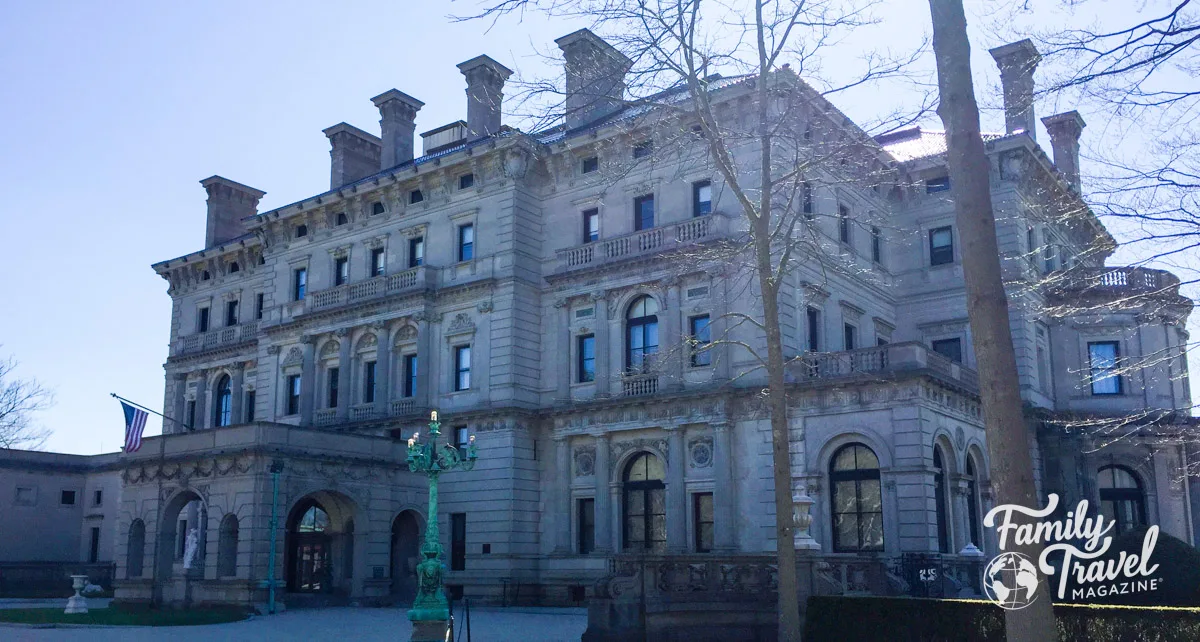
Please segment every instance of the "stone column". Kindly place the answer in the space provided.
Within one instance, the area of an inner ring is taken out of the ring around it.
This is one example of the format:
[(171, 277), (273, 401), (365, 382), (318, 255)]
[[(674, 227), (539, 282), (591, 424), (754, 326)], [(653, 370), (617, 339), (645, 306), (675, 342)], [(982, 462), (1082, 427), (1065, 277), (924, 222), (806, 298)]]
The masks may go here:
[[(715, 315), (712, 322), (710, 335), (713, 341), (727, 341), (731, 339), (729, 335), (730, 324), (728, 316), (729, 310), (728, 299), (724, 296), (714, 296), (714, 310)], [(724, 343), (709, 351), (715, 368), (715, 378), (719, 381), (728, 381), (731, 376), (731, 364), (733, 353), (733, 346), (728, 343)]]
[(733, 486), (732, 473), (733, 459), (731, 447), (731, 437), (730, 424), (723, 422), (711, 423), (713, 432), (714, 518), (714, 546), (717, 551), (731, 552), (736, 549), (735, 507), (736, 503), (736, 494)]
[(953, 530), (951, 541), (952, 553), (958, 553), (969, 543), (974, 543), (977, 548), (982, 546), (980, 542), (971, 542), (969, 515), (968, 490), (967, 480), (956, 477), (950, 483), (950, 487), (952, 500), (950, 508), (952, 512), (951, 519)]
[(429, 314), (422, 314), (415, 317), (418, 325), (417, 346), (417, 390), (415, 395), (417, 406), (423, 408), (431, 408), (434, 397), (434, 389), (436, 385), (434, 359), (431, 353), (433, 337), (431, 318)]
[(610, 324), (607, 299), (604, 293), (599, 293), (592, 296), (596, 324), (596, 392), (598, 397), (609, 397), (612, 375), (610, 364), (614, 357), (619, 357), (621, 350), (619, 334), (616, 342), (610, 341)]
[[(314, 336), (304, 336), (302, 340), (302, 363), (300, 404), (301, 416), (300, 423), (304, 426), (311, 426), (313, 419), (315, 380), (314, 348), (315, 340)], [(291, 392), (284, 390), (285, 395)]]
[(555, 552), (562, 553), (571, 553), (571, 491), (570, 484), (571, 480), (570, 447), (569, 440), (564, 436), (556, 436), (555, 441), (556, 452), (557, 486), (555, 497), (555, 509), (558, 525), (555, 538)]
[(207, 390), (208, 371), (201, 370), (196, 373), (200, 377), (196, 388), (195, 411), (195, 416), (192, 428), (198, 430), (210, 427), (211, 423), (208, 417)]
[(233, 364), (230, 388), (231, 392), (231, 408), (230, 419), (231, 425), (244, 423), (243, 408), (244, 393), (243, 389), (245, 362), (238, 361)]
[(385, 323), (380, 322), (372, 325), (377, 337), (375, 403), (375, 413), (377, 417), (387, 416), (389, 412), (389, 405), (391, 398), (390, 374), (391, 370), (391, 351), (392, 343), (389, 331)]
[(351, 334), (350, 329), (344, 328), (336, 331), (334, 335), (338, 338), (339, 344), (338, 400), (336, 415), (338, 423), (343, 423), (347, 421), (349, 416), (349, 409), (352, 399), (350, 387), (351, 354)]
[(679, 390), (683, 387), (682, 372), (682, 366), (686, 350), (683, 340), (679, 285), (671, 284), (666, 289), (663, 308), (659, 315), (663, 320), (663, 334), (660, 338), (660, 357), (664, 360), (660, 386), (664, 387), (669, 390)]
[(685, 478), (686, 456), (684, 444), (683, 427), (679, 426), (668, 431), (668, 451), (666, 495), (667, 547), (669, 552), (687, 552), (687, 494), (685, 488)]
[(610, 481), (610, 442), (607, 433), (596, 437), (595, 484), (595, 548), (597, 552), (611, 552), (615, 550), (612, 535), (612, 524), (613, 520)]
[(186, 420), (186, 405), (187, 373), (176, 373), (173, 377), (174, 381), (173, 400), (173, 415), (171, 418), (175, 420), (164, 425), (164, 433), (168, 432), (173, 433), (183, 432), (186, 429), (182, 426)]
[(286, 381), (281, 372), (281, 346), (277, 345), (267, 346), (267, 353), (270, 358), (270, 380), (275, 383), (269, 386), (265, 392), (267, 395), (266, 406), (269, 410), (267, 420), (275, 422), (283, 411), (280, 400), (281, 394), (286, 392)]
[(571, 396), (570, 392), (572, 364), (572, 352), (570, 326), (570, 307), (565, 299), (560, 299), (554, 303), (556, 321), (555, 338), (552, 344), (557, 354), (554, 359), (557, 381), (556, 402), (567, 402)]

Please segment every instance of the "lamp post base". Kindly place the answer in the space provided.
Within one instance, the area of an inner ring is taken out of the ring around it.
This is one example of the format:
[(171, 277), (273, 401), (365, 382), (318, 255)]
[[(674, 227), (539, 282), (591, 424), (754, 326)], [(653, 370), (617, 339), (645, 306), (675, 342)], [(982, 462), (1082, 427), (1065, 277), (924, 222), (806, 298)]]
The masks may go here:
[(453, 639), (453, 632), (452, 619), (448, 620), (412, 620), (413, 627), (412, 631), (411, 642), (445, 642)]

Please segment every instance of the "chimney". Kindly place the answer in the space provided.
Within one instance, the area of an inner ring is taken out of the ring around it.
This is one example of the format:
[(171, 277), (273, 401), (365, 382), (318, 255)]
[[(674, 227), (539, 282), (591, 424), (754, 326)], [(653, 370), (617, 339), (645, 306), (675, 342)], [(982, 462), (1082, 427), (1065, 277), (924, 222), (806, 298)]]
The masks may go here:
[(1079, 141), (1082, 130), (1087, 124), (1076, 110), (1068, 111), (1041, 119), (1050, 137), (1055, 166), (1073, 187), (1078, 194), (1081, 190), (1081, 185), (1079, 163)]
[(329, 138), (331, 146), (331, 180), (330, 189), (336, 189), (376, 173), (380, 170), (381, 143), (378, 137), (343, 122), (322, 131)]
[(1034, 112), (1034, 72), (1041, 57), (1033, 43), (1028, 38), (989, 50), (1000, 69), (1006, 125), (1006, 131), (1009, 135), (1022, 130), (1036, 141), (1036, 122)]
[(415, 114), (423, 107), (424, 103), (396, 89), (391, 89), (371, 99), (381, 113), (380, 123), (383, 145), (379, 170), (385, 170), (412, 160), (414, 155)]
[(206, 248), (221, 244), (246, 234), (248, 231), (243, 219), (257, 214), (257, 206), (265, 192), (215, 175), (199, 182), (208, 194), (207, 203)]
[(566, 89), (566, 129), (571, 130), (583, 126), (620, 109), (625, 89), (625, 77), (632, 65), (631, 60), (586, 28), (561, 37), (555, 41), (563, 53), (565, 61)]
[(467, 118), (468, 140), (473, 140), (490, 136), (498, 132), (501, 124), (501, 108), (504, 84), (513, 72), (485, 54), (456, 65), (467, 81), (466, 93), (468, 98)]

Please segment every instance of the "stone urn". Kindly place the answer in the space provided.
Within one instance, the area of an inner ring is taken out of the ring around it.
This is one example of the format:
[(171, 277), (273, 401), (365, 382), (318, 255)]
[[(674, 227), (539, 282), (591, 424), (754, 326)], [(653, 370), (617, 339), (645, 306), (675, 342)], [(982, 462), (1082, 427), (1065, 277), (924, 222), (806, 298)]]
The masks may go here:
[(87, 613), (88, 609), (86, 599), (80, 593), (88, 583), (88, 575), (71, 575), (72, 583), (75, 593), (68, 600), (65, 612), (67, 614), (72, 614)]

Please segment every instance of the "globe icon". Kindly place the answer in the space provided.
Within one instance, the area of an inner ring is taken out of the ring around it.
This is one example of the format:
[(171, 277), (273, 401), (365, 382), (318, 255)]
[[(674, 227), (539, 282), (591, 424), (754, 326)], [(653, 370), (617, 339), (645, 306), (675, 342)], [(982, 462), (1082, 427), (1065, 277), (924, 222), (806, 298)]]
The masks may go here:
[(986, 565), (983, 578), (983, 587), (988, 597), (1004, 609), (1015, 610), (1027, 607), (1036, 599), (1038, 579), (1036, 566), (1028, 556), (1015, 552), (1007, 552), (999, 555)]

